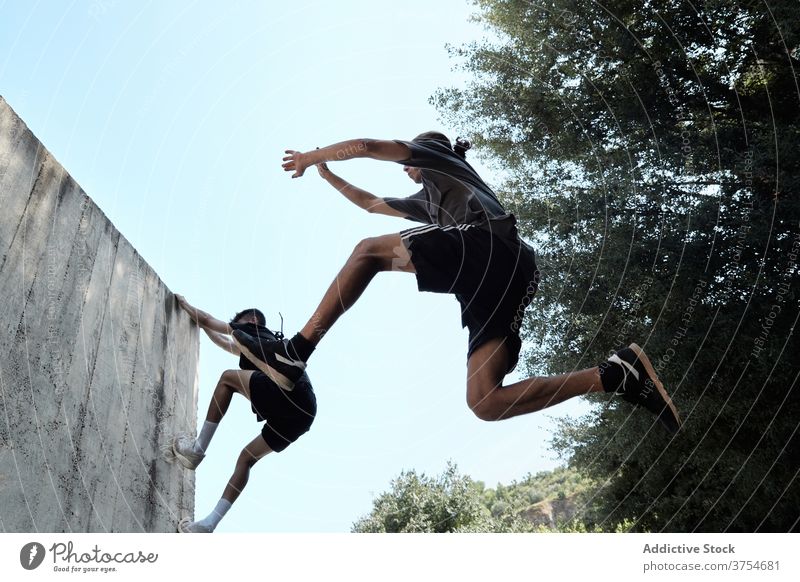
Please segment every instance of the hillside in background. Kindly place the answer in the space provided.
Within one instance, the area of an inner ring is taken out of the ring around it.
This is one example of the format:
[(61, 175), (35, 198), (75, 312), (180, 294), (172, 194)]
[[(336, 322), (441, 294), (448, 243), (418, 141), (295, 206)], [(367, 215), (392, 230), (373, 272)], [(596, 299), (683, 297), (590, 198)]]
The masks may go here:
[[(581, 532), (594, 530), (596, 519), (592, 507), (597, 484), (568, 468), (560, 468), (529, 475), (523, 479), (507, 485), (499, 484), (494, 488), (487, 488), (484, 483), (459, 473), (456, 465), (450, 463), (441, 475), (433, 477), (414, 471), (404, 471), (391, 483), (390, 490), (379, 495), (374, 501), (373, 510), (354, 524), (353, 533), (376, 533), (517, 532)], [(615, 524), (614, 530), (625, 529), (626, 523)]]

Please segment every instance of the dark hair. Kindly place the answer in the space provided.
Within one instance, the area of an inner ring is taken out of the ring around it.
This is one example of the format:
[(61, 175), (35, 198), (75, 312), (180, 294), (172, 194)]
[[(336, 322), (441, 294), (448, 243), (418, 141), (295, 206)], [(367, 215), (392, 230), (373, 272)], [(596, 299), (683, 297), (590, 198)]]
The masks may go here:
[(456, 139), (456, 143), (453, 149), (455, 153), (465, 160), (465, 154), (472, 146), (471, 142), (467, 139), (458, 137)]
[(239, 319), (245, 316), (250, 315), (254, 315), (258, 324), (262, 326), (266, 325), (266, 320), (264, 314), (259, 310), (255, 308), (249, 308), (239, 312), (231, 319), (229, 323), (237, 323)]
[(428, 131), (418, 135), (412, 140), (413, 142), (428, 141), (436, 141), (454, 151), (457, 155), (463, 159), (465, 159), (465, 152), (472, 147), (469, 140), (457, 137), (455, 146), (452, 145), (448, 137), (440, 132), (432, 131)]

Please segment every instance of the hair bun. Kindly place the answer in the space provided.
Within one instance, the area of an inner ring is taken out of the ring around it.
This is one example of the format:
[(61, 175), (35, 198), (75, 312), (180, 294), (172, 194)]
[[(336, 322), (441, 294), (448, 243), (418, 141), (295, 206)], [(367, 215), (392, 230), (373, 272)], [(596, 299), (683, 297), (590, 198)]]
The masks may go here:
[(470, 141), (464, 138), (457, 137), (455, 145), (453, 149), (454, 152), (462, 157), (465, 157), (465, 152), (471, 149), (472, 145)]

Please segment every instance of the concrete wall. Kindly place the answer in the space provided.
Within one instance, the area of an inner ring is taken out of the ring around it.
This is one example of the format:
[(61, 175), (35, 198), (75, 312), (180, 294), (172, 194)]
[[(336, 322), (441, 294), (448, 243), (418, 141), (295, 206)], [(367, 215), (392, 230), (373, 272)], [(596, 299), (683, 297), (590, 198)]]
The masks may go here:
[(178, 430), (194, 431), (196, 420), (198, 332), (160, 279), (0, 96), (0, 531), (15, 532), (175, 531), (177, 519), (194, 511), (194, 474), (162, 460), (159, 445)]

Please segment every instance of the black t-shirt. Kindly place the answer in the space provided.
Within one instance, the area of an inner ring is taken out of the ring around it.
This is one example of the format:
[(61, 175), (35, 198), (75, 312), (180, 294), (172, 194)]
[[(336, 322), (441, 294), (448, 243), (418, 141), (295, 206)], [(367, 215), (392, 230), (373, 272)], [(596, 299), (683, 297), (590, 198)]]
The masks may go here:
[[(277, 341), (277, 336), (267, 327), (251, 323), (232, 323), (228, 325), (233, 329), (238, 329), (252, 336), (268, 341)], [(240, 354), (239, 368), (245, 370), (258, 370), (257, 366), (250, 361), (244, 354)], [(305, 372), (302, 377), (295, 383), (295, 387), (299, 384), (307, 384), (310, 389), (310, 380)]]
[(495, 194), (466, 160), (442, 143), (434, 140), (422, 140), (418, 142), (394, 140), (407, 146), (411, 153), (409, 158), (397, 163), (422, 169), (422, 191), (405, 198), (384, 198), (385, 202), (391, 207), (406, 214), (407, 218), (419, 222), (444, 226), (472, 224), (490, 232), (500, 238), (522, 263), (522, 273), (526, 280), (533, 280), (537, 275), (533, 249), (519, 238), (514, 215), (507, 213)]
[(383, 198), (389, 206), (406, 214), (408, 218), (419, 222), (444, 226), (474, 224), (489, 230), (501, 237), (516, 238), (515, 218), (505, 210), (490, 187), (486, 184), (469, 163), (443, 144), (433, 140), (410, 142), (395, 140), (409, 147), (411, 154), (409, 158), (397, 163), (422, 169), (422, 191), (405, 198)]

